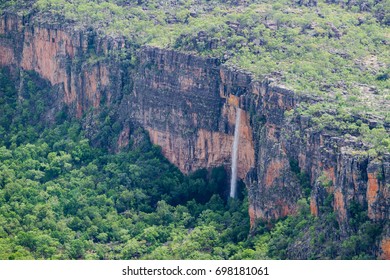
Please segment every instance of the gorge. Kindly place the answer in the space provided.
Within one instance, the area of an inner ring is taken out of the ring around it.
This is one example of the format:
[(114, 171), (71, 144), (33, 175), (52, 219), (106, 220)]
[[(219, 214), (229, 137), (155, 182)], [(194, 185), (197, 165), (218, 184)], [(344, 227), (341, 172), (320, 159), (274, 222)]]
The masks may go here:
[[(367, 216), (369, 220), (383, 225), (375, 254), (379, 258), (390, 259), (390, 154), (386, 153), (378, 157), (368, 154), (369, 148), (356, 137), (350, 135), (345, 138), (335, 126), (319, 129), (313, 125), (312, 117), (299, 113), (299, 108), (304, 108), (308, 104), (318, 104), (322, 102), (321, 97), (292, 91), (270, 76), (260, 79), (251, 73), (222, 63), (220, 59), (150, 46), (142, 46), (134, 52), (131, 40), (100, 35), (92, 29), (86, 30), (41, 22), (32, 15), (20, 16), (10, 13), (2, 13), (0, 24), (0, 66), (10, 69), (18, 79), (19, 83), (23, 83), (22, 71), (34, 71), (54, 88), (53, 107), (45, 115), (45, 119), (49, 122), (54, 120), (56, 112), (66, 109), (69, 115), (85, 119), (83, 128), (91, 139), (97, 128), (92, 116), (107, 108), (120, 126), (119, 136), (112, 145), (112, 151), (118, 151), (129, 145), (135, 130), (139, 127), (148, 132), (151, 142), (161, 147), (163, 155), (186, 175), (202, 168), (210, 169), (221, 165), (231, 172), (230, 197), (236, 197), (236, 177), (244, 181), (248, 192), (250, 221), (253, 228), (259, 221), (270, 222), (298, 213), (300, 199), (310, 196), (310, 213), (319, 219), (327, 214), (324, 205), (329, 204), (335, 215), (341, 236), (346, 238), (353, 231), (348, 221), (352, 218), (351, 206), (356, 204), (367, 209)], [(359, 120), (374, 129), (377, 120), (373, 118)]]

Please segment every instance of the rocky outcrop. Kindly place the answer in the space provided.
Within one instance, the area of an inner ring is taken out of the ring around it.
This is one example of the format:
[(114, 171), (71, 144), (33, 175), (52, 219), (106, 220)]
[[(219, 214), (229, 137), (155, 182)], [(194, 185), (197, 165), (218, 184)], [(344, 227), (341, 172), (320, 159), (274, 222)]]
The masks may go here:
[[(236, 108), (242, 109), (238, 158), (238, 176), (246, 182), (249, 195), (249, 212), (252, 224), (258, 219), (272, 220), (296, 213), (298, 200), (303, 197), (300, 174), (306, 174), (311, 188), (310, 208), (313, 215), (321, 215), (324, 202), (330, 195), (342, 234), (348, 235), (349, 207), (353, 201), (367, 208), (368, 217), (372, 220), (385, 223), (390, 219), (390, 156), (375, 159), (360, 151), (365, 149), (358, 140), (345, 138), (330, 130), (316, 130), (311, 127), (309, 117), (295, 114), (289, 116), (285, 115), (302, 102), (318, 102), (312, 98), (298, 95), (270, 80), (258, 81), (248, 73), (223, 66), (218, 60), (149, 47), (143, 47), (136, 52), (127, 50), (132, 49), (131, 41), (101, 37), (91, 31), (74, 31), (65, 27), (34, 24), (32, 18), (21, 18), (7, 14), (2, 16), (0, 23), (0, 66), (4, 66), (35, 71), (52, 84), (62, 89), (57, 97), (69, 108), (70, 112), (79, 117), (95, 108), (108, 107), (116, 111), (123, 128), (117, 141), (118, 147), (127, 145), (132, 132), (127, 124), (130, 120), (148, 131), (152, 142), (162, 147), (162, 153), (185, 173), (199, 169), (223, 165), (229, 167), (231, 160)], [(389, 258), (389, 232), (384, 230), (380, 253), (383, 258)]]
[(30, 25), (31, 18), (20, 18), (12, 14), (4, 14), (0, 22), (0, 50), (1, 54), (0, 65), (18, 67), (25, 71), (34, 71), (53, 85), (60, 85), (64, 95), (62, 99), (65, 104), (70, 105), (73, 112), (80, 117), (87, 108), (94, 107), (99, 107), (102, 97), (109, 98), (113, 92), (112, 77), (116, 72), (110, 74), (112, 61), (106, 64), (98, 62), (86, 63), (94, 60), (114, 49), (118, 49), (117, 45), (112, 46), (106, 40), (98, 40), (96, 35), (92, 31), (84, 32), (67, 31), (59, 26), (44, 26), (37, 24)]

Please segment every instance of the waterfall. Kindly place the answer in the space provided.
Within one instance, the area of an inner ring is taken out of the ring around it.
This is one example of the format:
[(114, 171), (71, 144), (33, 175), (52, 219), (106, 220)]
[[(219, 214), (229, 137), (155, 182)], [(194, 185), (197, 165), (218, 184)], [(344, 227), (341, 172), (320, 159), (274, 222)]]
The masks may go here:
[(240, 129), (240, 125), (241, 109), (237, 107), (234, 135), (234, 140), (232, 150), (232, 161), (231, 170), (232, 174), (231, 176), (230, 193), (230, 197), (235, 198), (236, 194), (237, 180), (237, 169), (238, 153), (239, 135)]

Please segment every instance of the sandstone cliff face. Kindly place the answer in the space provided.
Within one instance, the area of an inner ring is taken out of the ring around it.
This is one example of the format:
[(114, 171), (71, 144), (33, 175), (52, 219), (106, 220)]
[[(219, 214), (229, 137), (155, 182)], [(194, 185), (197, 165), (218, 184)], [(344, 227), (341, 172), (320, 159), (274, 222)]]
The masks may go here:
[[(309, 97), (300, 97), (288, 90), (269, 81), (256, 82), (250, 74), (221, 66), (218, 60), (202, 58), (169, 50), (146, 47), (138, 51), (134, 64), (127, 63), (118, 54), (130, 46), (129, 42), (119, 39), (101, 38), (91, 31), (78, 32), (55, 26), (30, 25), (31, 19), (21, 19), (12, 15), (4, 15), (0, 22), (0, 66), (5, 66), (35, 71), (52, 84), (62, 89), (56, 98), (69, 107), (71, 112), (79, 117), (91, 108), (109, 107), (117, 111), (124, 128), (118, 140), (118, 146), (127, 145), (131, 130), (126, 124), (130, 121), (142, 126), (148, 131), (152, 142), (162, 147), (163, 154), (186, 174), (200, 168), (208, 168), (221, 165), (230, 166), (234, 132), (236, 108), (242, 108), (238, 162), (238, 176), (245, 180), (249, 194), (249, 212), (252, 224), (258, 219), (273, 220), (297, 212), (297, 202), (303, 195), (297, 174), (291, 169), (291, 162), (297, 162), (301, 172), (307, 174), (312, 187), (310, 206), (313, 215), (321, 215), (321, 206), (330, 194), (333, 198), (333, 206), (343, 235), (348, 235), (348, 210), (352, 200), (366, 207), (369, 219), (386, 222), (390, 219), (390, 156), (385, 156), (379, 160), (354, 152), (362, 148), (355, 139), (346, 140), (329, 131), (316, 131), (309, 126), (310, 120), (303, 116), (286, 117), (285, 113), (304, 101), (316, 102)], [(384, 230), (380, 254), (384, 259), (390, 256), (390, 230)]]
[[(59, 97), (69, 107), (71, 112), (79, 117), (91, 108), (97, 109), (102, 106), (111, 106), (120, 112), (119, 117), (123, 123), (130, 119), (143, 127), (149, 132), (152, 142), (162, 147), (163, 154), (186, 174), (200, 168), (208, 168), (230, 164), (234, 134), (236, 108), (240, 105), (232, 90), (221, 97), (219, 93), (221, 83), (219, 62), (214, 59), (204, 59), (194, 56), (153, 48), (142, 48), (137, 55), (138, 64), (129, 66), (119, 57), (122, 51), (129, 47), (130, 43), (119, 39), (101, 38), (92, 31), (77, 32), (56, 26), (33, 24), (31, 19), (21, 19), (13, 15), (8, 14), (3, 16), (0, 25), (1, 38), (0, 43), (0, 66), (14, 66), (26, 71), (33, 70), (52, 84), (62, 88), (63, 95)], [(240, 149), (238, 157), (239, 165), (238, 176), (243, 180), (254, 163), (254, 150), (249, 115), (244, 111), (240, 126)], [(122, 145), (129, 142), (124, 137), (130, 134), (126, 125), (117, 145)]]
[[(248, 180), (251, 219), (272, 219), (285, 216), (296, 211), (296, 202), (301, 196), (301, 190), (296, 173), (291, 171), (291, 162), (297, 162), (301, 172), (307, 173), (312, 188), (311, 192), (310, 207), (312, 214), (317, 216), (322, 214), (321, 209), (328, 197), (332, 197), (332, 203), (340, 228), (341, 236), (347, 236), (352, 232), (349, 227), (350, 209), (352, 203), (358, 203), (363, 209), (367, 208), (368, 216), (371, 220), (386, 224), (390, 219), (390, 198), (389, 155), (385, 155), (380, 159), (370, 157), (363, 153), (357, 152), (363, 150), (362, 144), (354, 138), (346, 139), (339, 137), (335, 131), (317, 131), (310, 126), (308, 117), (303, 116), (285, 117), (284, 112), (295, 106), (302, 101), (307, 101), (305, 97), (298, 97), (286, 90), (265, 84), (257, 89), (253, 87), (249, 89), (249, 95), (258, 108), (252, 118), (262, 120), (254, 130), (259, 134), (253, 138), (260, 142), (255, 144), (256, 152), (255, 168), (248, 176)], [(381, 247), (383, 257), (388, 259), (388, 234), (384, 232)]]
[[(238, 102), (230, 104), (220, 97), (219, 92), (220, 81), (219, 76), (219, 62), (214, 59), (204, 59), (171, 51), (160, 50), (155, 48), (144, 48), (139, 55), (139, 61), (133, 83), (134, 87), (130, 95), (126, 96), (123, 103), (123, 112), (129, 112), (131, 117), (149, 131), (152, 142), (162, 147), (163, 154), (184, 172), (187, 173), (198, 169), (230, 164), (235, 122), (235, 115)], [(244, 112), (240, 125), (240, 149), (238, 158), (240, 163), (239, 177), (243, 179), (254, 163), (254, 151), (249, 116)]]
[(29, 25), (29, 19), (20, 18), (10, 14), (5, 14), (0, 21), (0, 33), (1, 37), (0, 44), (0, 65), (18, 67), (26, 71), (32, 70), (36, 72), (43, 78), (47, 80), (53, 85), (58, 85), (62, 87), (63, 96), (60, 97), (64, 103), (71, 106), (72, 110), (77, 116), (81, 116), (84, 110), (90, 107), (99, 107), (102, 95), (109, 96), (111, 92), (110, 81), (109, 64), (98, 63), (82, 63), (82, 60), (91, 59), (91, 56), (106, 54), (111, 46), (107, 46), (107, 42), (102, 40), (97, 40), (96, 35), (92, 33), (72, 32), (66, 31), (57, 26), (53, 26)]

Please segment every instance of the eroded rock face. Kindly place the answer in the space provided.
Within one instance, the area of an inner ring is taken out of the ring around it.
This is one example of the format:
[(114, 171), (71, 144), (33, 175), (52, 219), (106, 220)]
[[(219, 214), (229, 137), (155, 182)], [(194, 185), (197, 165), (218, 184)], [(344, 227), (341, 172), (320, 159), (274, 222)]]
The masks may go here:
[(13, 65), (17, 64), (16, 53), (19, 49), (17, 43), (18, 42), (19, 44), (24, 40), (20, 37), (23, 35), (19, 34), (18, 25), (21, 24), (17, 17), (13, 17), (9, 18), (9, 16), (3, 16), (0, 21), (0, 34), (1, 38), (0, 43), (0, 66), (4, 66)]
[(110, 63), (92, 63), (86, 64), (81, 60), (89, 60), (108, 53), (112, 46), (107, 46), (107, 42), (103, 41), (94, 40), (95, 34), (85, 34), (81, 32), (72, 32), (64, 30), (57, 26), (50, 26), (32, 25), (13, 15), (7, 14), (2, 17), (0, 24), (0, 34), (4, 36), (0, 39), (0, 66), (14, 66), (27, 71), (31, 70), (36, 72), (43, 78), (47, 80), (53, 85), (59, 85), (63, 88), (64, 96), (62, 97), (63, 102), (71, 106), (74, 113), (80, 117), (85, 110), (91, 107), (99, 107), (103, 95), (108, 97), (112, 92), (110, 72), (109, 71)]
[[(133, 78), (133, 91), (123, 99), (121, 111), (129, 113), (132, 119), (137, 121), (149, 132), (152, 142), (162, 147), (163, 154), (183, 172), (188, 173), (201, 168), (209, 168), (224, 165), (230, 165), (234, 133), (236, 107), (240, 106), (239, 100), (230, 93), (225, 97), (219, 96), (220, 78), (219, 60), (211, 59), (203, 59), (195, 56), (182, 54), (172, 51), (167, 51), (154, 48), (144, 48), (139, 54), (140, 63), (135, 71), (137, 73)], [(238, 158), (240, 165), (238, 173), (243, 180), (254, 163), (254, 151), (251, 127), (249, 123), (249, 115), (244, 111), (240, 123), (240, 146)], [(225, 102), (229, 98), (235, 102)]]
[[(183, 172), (188, 173), (201, 168), (209, 168), (223, 165), (230, 166), (236, 108), (242, 106), (233, 89), (227, 90), (221, 97), (220, 92), (223, 86), (224, 73), (220, 71), (219, 61), (215, 59), (207, 59), (154, 48), (145, 48), (139, 51), (137, 58), (138, 64), (130, 66), (118, 59), (118, 54), (130, 44), (126, 41), (99, 37), (91, 31), (77, 31), (63, 29), (57, 26), (30, 24), (9, 13), (3, 17), (0, 23), (0, 31), (3, 36), (0, 41), (0, 65), (17, 67), (25, 71), (33, 70), (53, 85), (62, 87), (63, 96), (59, 97), (63, 103), (68, 105), (72, 113), (79, 117), (91, 108), (99, 109), (103, 104), (117, 109), (123, 124), (130, 119), (139, 124), (147, 130), (153, 143), (161, 146), (163, 154)], [(240, 125), (240, 141), (238, 175), (242, 180), (254, 165), (254, 150), (249, 115), (244, 110)], [(122, 147), (128, 143), (129, 131), (125, 126), (117, 145)]]
[[(336, 214), (343, 234), (348, 234), (348, 209), (353, 201), (367, 207), (368, 218), (377, 221), (389, 221), (390, 197), (390, 159), (387, 155), (380, 160), (352, 152), (361, 148), (358, 142), (341, 138), (331, 132), (313, 130), (309, 125), (309, 118), (302, 116), (286, 117), (285, 113), (303, 101), (316, 102), (309, 97), (299, 97), (291, 91), (269, 81), (257, 81), (248, 73), (221, 66), (218, 60), (202, 58), (169, 50), (146, 47), (138, 51), (135, 65), (130, 65), (117, 55), (132, 44), (121, 39), (101, 38), (92, 32), (67, 30), (57, 26), (32, 25), (12, 15), (4, 15), (0, 22), (0, 65), (34, 71), (54, 85), (62, 88), (63, 96), (58, 96), (74, 115), (80, 116), (92, 108), (98, 111), (100, 107), (105, 106), (117, 111), (123, 129), (117, 142), (118, 147), (127, 146), (131, 132), (128, 122), (134, 122), (147, 130), (153, 143), (160, 145), (165, 156), (185, 173), (199, 169), (223, 165), (230, 169), (236, 110), (239, 106), (242, 110), (238, 159), (238, 176), (246, 181), (249, 195), (249, 214), (253, 225), (257, 219), (272, 220), (296, 213), (298, 200), (303, 196), (299, 180), (291, 167), (293, 162), (297, 164), (301, 172), (306, 173), (312, 186), (310, 208), (313, 215), (321, 215), (321, 207), (328, 196), (332, 196), (332, 206)], [(389, 258), (389, 233), (385, 230), (381, 244), (383, 258)]]
[[(298, 166), (300, 172), (306, 174), (312, 188), (311, 193), (310, 208), (313, 215), (321, 215), (321, 207), (330, 196), (332, 206), (340, 226), (342, 236), (347, 236), (350, 232), (349, 224), (350, 208), (353, 202), (359, 204), (362, 209), (367, 209), (368, 217), (372, 220), (383, 223), (388, 223), (389, 219), (390, 200), (389, 189), (390, 182), (389, 167), (390, 157), (385, 155), (380, 159), (371, 158), (365, 153), (360, 153), (363, 149), (362, 144), (356, 139), (346, 139), (339, 137), (335, 131), (318, 131), (309, 126), (310, 119), (304, 116), (286, 117), (285, 112), (293, 108), (303, 101), (315, 102), (311, 97), (299, 96), (288, 90), (265, 81), (261, 83), (252, 80), (250, 75), (228, 71), (223, 76), (225, 80), (224, 88), (234, 87), (239, 96), (242, 105), (250, 114), (255, 152), (255, 164), (247, 176), (246, 181), (249, 192), (249, 214), (253, 225), (257, 219), (266, 220), (276, 219), (295, 213), (297, 209), (297, 201), (303, 197), (301, 186), (296, 172), (291, 167), (295, 162)], [(383, 252), (387, 252), (387, 241), (382, 241)], [(383, 236), (389, 235), (384, 231)], [(389, 240), (385, 236), (382, 240)]]

